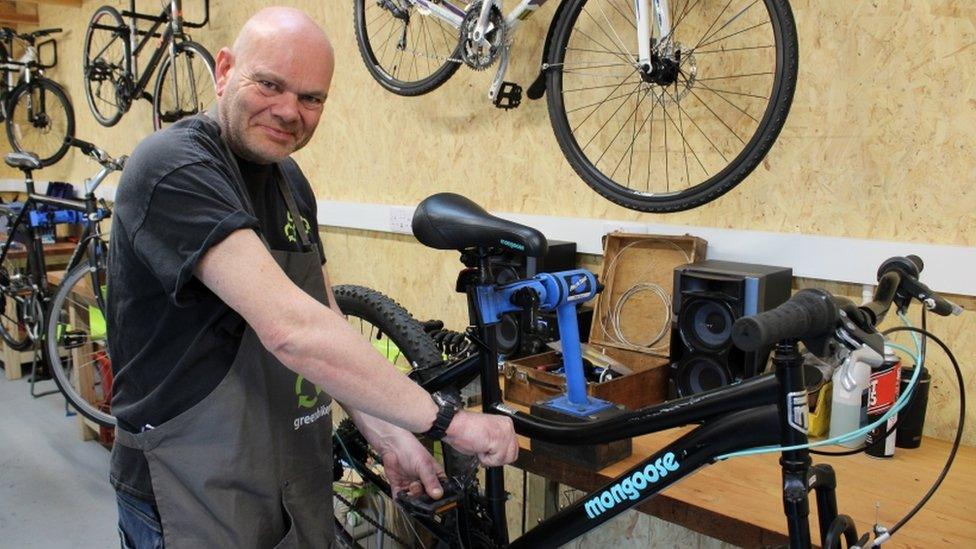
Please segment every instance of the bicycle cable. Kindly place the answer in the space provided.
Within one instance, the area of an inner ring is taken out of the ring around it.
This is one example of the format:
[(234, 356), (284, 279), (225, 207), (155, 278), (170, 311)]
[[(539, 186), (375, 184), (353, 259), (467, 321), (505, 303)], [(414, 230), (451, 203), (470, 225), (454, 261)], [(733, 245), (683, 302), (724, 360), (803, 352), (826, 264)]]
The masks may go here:
[[(930, 499), (941, 485), (948, 473), (953, 463), (960, 445), (964, 428), (966, 407), (965, 388), (962, 372), (957, 360), (946, 344), (936, 336), (927, 330), (910, 326), (902, 326), (889, 329), (884, 332), (889, 333), (904, 331), (920, 334), (926, 339), (931, 338), (947, 355), (955, 371), (959, 391), (960, 407), (956, 435), (949, 454), (939, 476), (919, 502), (903, 517), (891, 527), (876, 537), (872, 543), (872, 547), (880, 546), (917, 514)], [(880, 528), (876, 524), (876, 532)]]
[[(671, 295), (659, 285), (649, 282), (637, 282), (622, 293), (615, 303), (609, 304), (609, 312), (600, 322), (600, 330), (609, 341), (628, 349), (643, 352), (662, 352), (667, 350), (663, 347), (655, 347), (665, 336), (670, 329), (672, 302)], [(624, 305), (636, 294), (645, 291), (651, 291), (661, 299), (663, 306), (663, 321), (660, 329), (648, 343), (636, 343), (628, 339), (623, 333), (620, 319)], [(618, 261), (626, 251), (640, 244), (648, 242), (658, 242), (650, 238), (645, 238), (629, 243), (619, 250), (610, 262), (605, 270), (608, 275), (604, 291), (608, 301), (613, 294), (613, 288), (615, 268)], [(664, 241), (683, 254), (687, 264), (692, 261), (687, 251), (671, 241)]]

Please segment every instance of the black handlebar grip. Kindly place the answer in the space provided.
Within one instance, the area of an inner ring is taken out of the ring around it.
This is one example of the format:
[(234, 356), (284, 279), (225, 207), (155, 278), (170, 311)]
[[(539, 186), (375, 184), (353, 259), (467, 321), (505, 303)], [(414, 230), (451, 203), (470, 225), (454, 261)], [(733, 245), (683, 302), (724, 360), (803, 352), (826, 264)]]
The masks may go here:
[(65, 140), (69, 145), (77, 147), (82, 150), (82, 152), (86, 154), (90, 154), (98, 148), (94, 144), (72, 137), (66, 137)]
[(733, 326), (732, 339), (736, 346), (745, 351), (754, 351), (785, 339), (803, 339), (824, 334), (835, 327), (839, 318), (837, 307), (829, 293), (819, 289), (808, 289), (798, 292), (786, 302), (771, 310), (751, 316), (738, 319)]

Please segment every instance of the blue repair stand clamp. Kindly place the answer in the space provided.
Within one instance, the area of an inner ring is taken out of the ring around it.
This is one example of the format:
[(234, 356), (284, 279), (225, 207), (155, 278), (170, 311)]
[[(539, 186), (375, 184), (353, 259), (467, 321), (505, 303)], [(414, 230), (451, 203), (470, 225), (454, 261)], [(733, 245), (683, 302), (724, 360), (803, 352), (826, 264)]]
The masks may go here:
[(579, 340), (577, 319), (575, 307), (571, 306), (557, 307), (557, 318), (560, 333), (567, 392), (541, 404), (564, 413), (584, 417), (590, 417), (604, 410), (616, 407), (612, 402), (589, 396), (586, 389), (586, 382), (583, 370), (581, 347)]
[[(624, 408), (611, 402), (588, 395), (586, 389), (586, 380), (584, 375), (575, 306), (557, 307), (557, 312), (567, 389), (566, 393), (547, 400), (538, 402), (530, 407), (530, 414), (541, 418), (570, 423), (599, 420), (615, 416), (625, 412)], [(532, 452), (553, 457), (562, 461), (567, 461), (591, 470), (599, 470), (630, 456), (632, 452), (632, 441), (628, 438), (623, 440), (601, 444), (571, 446), (532, 440), (529, 445)]]

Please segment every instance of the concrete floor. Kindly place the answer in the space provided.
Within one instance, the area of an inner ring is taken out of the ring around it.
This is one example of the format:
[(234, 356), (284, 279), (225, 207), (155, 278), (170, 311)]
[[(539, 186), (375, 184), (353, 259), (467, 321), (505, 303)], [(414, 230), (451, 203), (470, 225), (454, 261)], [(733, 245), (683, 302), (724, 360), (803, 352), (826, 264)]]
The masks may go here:
[[(57, 394), (35, 399), (30, 396), (27, 378), (13, 381), (5, 379), (0, 373), (0, 548), (108, 548), (119, 547), (114, 491), (108, 482), (109, 452), (95, 441), (84, 442), (79, 438), (76, 417), (65, 417), (64, 398)], [(51, 380), (37, 384), (37, 390), (56, 388)]]

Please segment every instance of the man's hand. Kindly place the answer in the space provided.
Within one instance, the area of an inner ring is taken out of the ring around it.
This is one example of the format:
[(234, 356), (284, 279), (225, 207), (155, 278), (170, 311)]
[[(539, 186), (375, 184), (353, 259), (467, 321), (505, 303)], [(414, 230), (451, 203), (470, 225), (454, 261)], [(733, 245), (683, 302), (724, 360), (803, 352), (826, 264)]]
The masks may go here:
[(467, 412), (462, 410), (455, 415), (443, 440), (461, 453), (477, 456), (483, 466), (499, 466), (513, 462), (517, 458), (519, 449), (512, 420), (505, 416)]
[(406, 491), (414, 497), (425, 491), (431, 498), (438, 499), (444, 494), (440, 479), (447, 479), (442, 467), (413, 435), (401, 429), (396, 435), (386, 437), (380, 452), (385, 472), (390, 483), (393, 498), (402, 491)]

